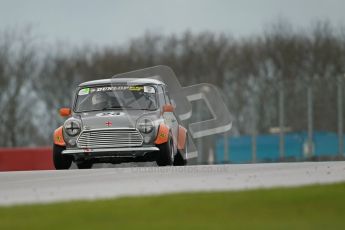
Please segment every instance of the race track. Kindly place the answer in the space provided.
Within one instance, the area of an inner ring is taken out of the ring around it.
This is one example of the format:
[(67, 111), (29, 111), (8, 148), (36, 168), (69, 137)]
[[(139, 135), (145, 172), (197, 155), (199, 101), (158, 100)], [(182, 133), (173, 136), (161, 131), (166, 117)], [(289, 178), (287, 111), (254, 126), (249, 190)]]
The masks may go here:
[(234, 190), (283, 186), (294, 186), (321, 183), (329, 183), (345, 181), (345, 162), (307, 162), (305, 163), (282, 163), (260, 164), (226, 165), (171, 167), (140, 167), (81, 170), (4, 172), (0, 172), (0, 205), (65, 201), (79, 199), (94, 199), (124, 196), (158, 194), (176, 192)]

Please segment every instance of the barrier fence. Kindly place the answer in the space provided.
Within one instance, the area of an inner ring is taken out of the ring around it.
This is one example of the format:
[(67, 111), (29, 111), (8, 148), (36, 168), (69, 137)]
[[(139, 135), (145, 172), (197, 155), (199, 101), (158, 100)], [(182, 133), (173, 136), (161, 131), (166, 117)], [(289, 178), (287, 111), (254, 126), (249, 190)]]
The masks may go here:
[(52, 155), (52, 151), (51, 147), (37, 147), (35, 148), (0, 148), (0, 171), (14, 171), (37, 170), (51, 170), (55, 169), (53, 164)]

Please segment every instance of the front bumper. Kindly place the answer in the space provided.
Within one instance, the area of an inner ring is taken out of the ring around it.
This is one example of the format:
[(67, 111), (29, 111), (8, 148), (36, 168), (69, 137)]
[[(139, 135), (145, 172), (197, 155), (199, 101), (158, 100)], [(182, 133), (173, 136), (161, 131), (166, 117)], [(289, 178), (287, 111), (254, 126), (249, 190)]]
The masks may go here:
[(87, 149), (69, 149), (62, 151), (63, 156), (64, 155), (78, 155), (97, 156), (129, 156), (127, 157), (143, 156), (148, 152), (159, 151), (159, 147), (126, 147), (124, 148), (107, 148)]

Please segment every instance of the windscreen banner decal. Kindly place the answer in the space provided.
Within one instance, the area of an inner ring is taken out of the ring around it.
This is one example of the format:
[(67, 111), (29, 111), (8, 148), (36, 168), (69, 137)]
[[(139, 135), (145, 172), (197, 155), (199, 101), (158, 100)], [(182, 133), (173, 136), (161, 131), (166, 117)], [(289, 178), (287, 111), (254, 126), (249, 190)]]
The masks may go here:
[[(117, 91), (129, 90), (132, 91), (144, 91), (144, 87), (142, 86), (108, 86), (106, 87), (99, 87), (95, 89), (96, 92), (100, 92)], [(91, 92), (93, 91), (91, 88)]]
[(96, 88), (97, 93), (98, 92), (102, 91), (103, 92), (108, 91), (112, 91), (125, 90), (129, 89), (129, 86), (112, 86), (108, 87), (100, 87)]
[(155, 88), (151, 86), (144, 86), (144, 93), (149, 93), (154, 94), (155, 92)]
[(84, 88), (80, 90), (78, 94), (78, 95), (82, 96), (83, 95), (88, 95), (90, 92), (90, 88)]
[(143, 91), (144, 87), (142, 86), (130, 86), (129, 89), (131, 91)]

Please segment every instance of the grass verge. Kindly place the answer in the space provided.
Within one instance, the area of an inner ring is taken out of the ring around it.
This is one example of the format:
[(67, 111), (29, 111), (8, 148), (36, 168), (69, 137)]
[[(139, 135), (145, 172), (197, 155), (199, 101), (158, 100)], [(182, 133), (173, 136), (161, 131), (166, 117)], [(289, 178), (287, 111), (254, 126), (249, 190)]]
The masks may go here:
[(229, 192), (195, 193), (187, 193), (157, 196), (137, 197), (91, 201), (80, 201), (49, 204), (28, 205), (8, 207), (0, 207), (0, 230), (11, 229), (46, 229), (50, 230), (57, 229), (151, 229), (269, 229), (345, 229), (345, 183), (340, 184), (305, 186), (306, 187), (292, 188), (262, 189), (256, 190)]

